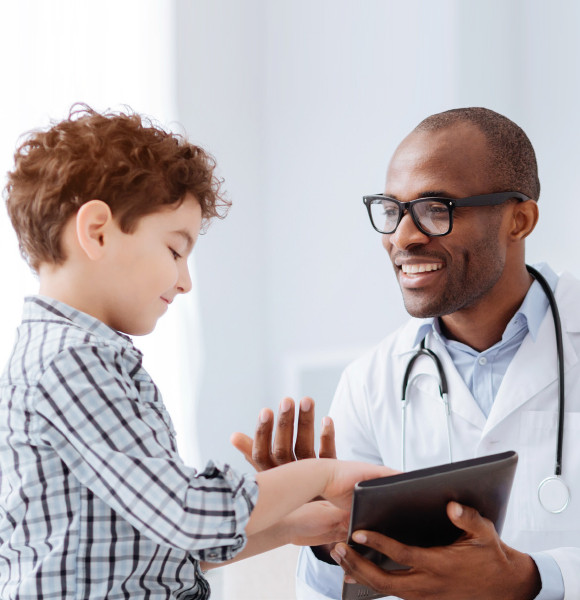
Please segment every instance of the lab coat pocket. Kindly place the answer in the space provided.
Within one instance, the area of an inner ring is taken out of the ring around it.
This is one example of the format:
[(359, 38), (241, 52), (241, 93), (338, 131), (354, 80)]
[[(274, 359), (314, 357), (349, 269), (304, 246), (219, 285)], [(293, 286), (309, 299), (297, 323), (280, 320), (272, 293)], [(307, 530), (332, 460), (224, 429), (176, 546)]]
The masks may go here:
[[(580, 529), (580, 454), (577, 450), (577, 441), (580, 434), (580, 412), (565, 412), (561, 479), (569, 489), (570, 499), (568, 506), (559, 514), (549, 513), (540, 503), (538, 490), (542, 481), (554, 475), (555, 469), (558, 423), (558, 416), (556, 411), (527, 411), (522, 414), (520, 437), (521, 449), (519, 460), (520, 480), (519, 493), (521, 502), (519, 512), (520, 529), (527, 531), (557, 531), (566, 536), (571, 535), (577, 543)], [(561, 545), (566, 545), (563, 539)]]

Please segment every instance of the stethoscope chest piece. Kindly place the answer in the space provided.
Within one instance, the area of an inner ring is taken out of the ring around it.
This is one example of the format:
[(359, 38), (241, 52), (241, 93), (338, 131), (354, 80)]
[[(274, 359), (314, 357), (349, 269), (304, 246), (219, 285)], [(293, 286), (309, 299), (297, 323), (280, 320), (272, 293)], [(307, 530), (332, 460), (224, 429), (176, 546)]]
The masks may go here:
[(541, 482), (538, 488), (538, 498), (540, 503), (545, 510), (553, 514), (557, 514), (563, 512), (567, 507), (570, 501), (570, 492), (567, 486), (559, 476), (552, 475)]

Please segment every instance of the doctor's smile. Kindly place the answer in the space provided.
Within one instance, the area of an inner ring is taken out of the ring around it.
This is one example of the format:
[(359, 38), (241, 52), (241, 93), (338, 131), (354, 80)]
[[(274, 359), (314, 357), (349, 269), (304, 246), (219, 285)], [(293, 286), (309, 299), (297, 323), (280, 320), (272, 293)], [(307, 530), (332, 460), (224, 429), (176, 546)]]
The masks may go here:
[(391, 257), (399, 283), (402, 287), (418, 289), (423, 288), (433, 283), (439, 279), (445, 266), (443, 262), (434, 260), (428, 257), (406, 258), (402, 258), (400, 252), (395, 258)]
[(443, 264), (405, 264), (401, 265), (402, 272), (408, 275), (413, 274), (417, 274), (426, 272), (435, 271), (443, 268)]

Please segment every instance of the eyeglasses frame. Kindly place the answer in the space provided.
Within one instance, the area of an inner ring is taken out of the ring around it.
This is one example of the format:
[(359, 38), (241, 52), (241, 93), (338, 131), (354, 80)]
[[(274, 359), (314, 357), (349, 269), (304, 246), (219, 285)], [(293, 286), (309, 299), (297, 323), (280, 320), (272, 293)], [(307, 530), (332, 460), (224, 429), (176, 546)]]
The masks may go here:
[[(520, 192), (509, 191), (478, 195), (458, 199), (442, 197), (429, 197), (419, 198), (406, 202), (401, 202), (391, 197), (381, 194), (376, 194), (363, 196), (363, 201), (367, 209), (370, 221), (373, 228), (379, 233), (386, 235), (390, 235), (394, 233), (398, 227), (403, 217), (405, 212), (409, 212), (414, 223), (418, 230), (429, 237), (441, 237), (451, 233), (453, 226), (453, 212), (455, 208), (460, 207), (492, 206), (501, 204), (512, 198), (516, 198), (519, 202), (531, 200), (531, 198)], [(438, 201), (447, 206), (449, 211), (449, 228), (447, 232), (437, 234), (426, 232), (421, 226), (416, 217), (412, 208), (415, 203), (426, 201)], [(376, 203), (375, 200), (389, 200), (396, 203), (399, 208), (399, 216), (396, 224), (392, 231), (386, 232), (382, 231), (375, 226), (371, 212), (371, 205)]]

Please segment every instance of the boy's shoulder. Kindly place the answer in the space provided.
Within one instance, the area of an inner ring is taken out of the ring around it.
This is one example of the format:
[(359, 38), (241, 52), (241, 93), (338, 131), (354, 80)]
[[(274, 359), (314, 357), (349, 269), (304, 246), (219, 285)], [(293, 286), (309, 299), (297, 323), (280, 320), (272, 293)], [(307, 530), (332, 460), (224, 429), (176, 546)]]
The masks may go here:
[(130, 355), (139, 363), (142, 355), (133, 345), (130, 338), (112, 329), (95, 318), (54, 299), (41, 296), (30, 296), (25, 299), (23, 318), (18, 330), (15, 345), (5, 373), (10, 379), (24, 381), (30, 385), (39, 379), (46, 370), (55, 360), (75, 352), (89, 352), (93, 349), (101, 356), (108, 354)]

